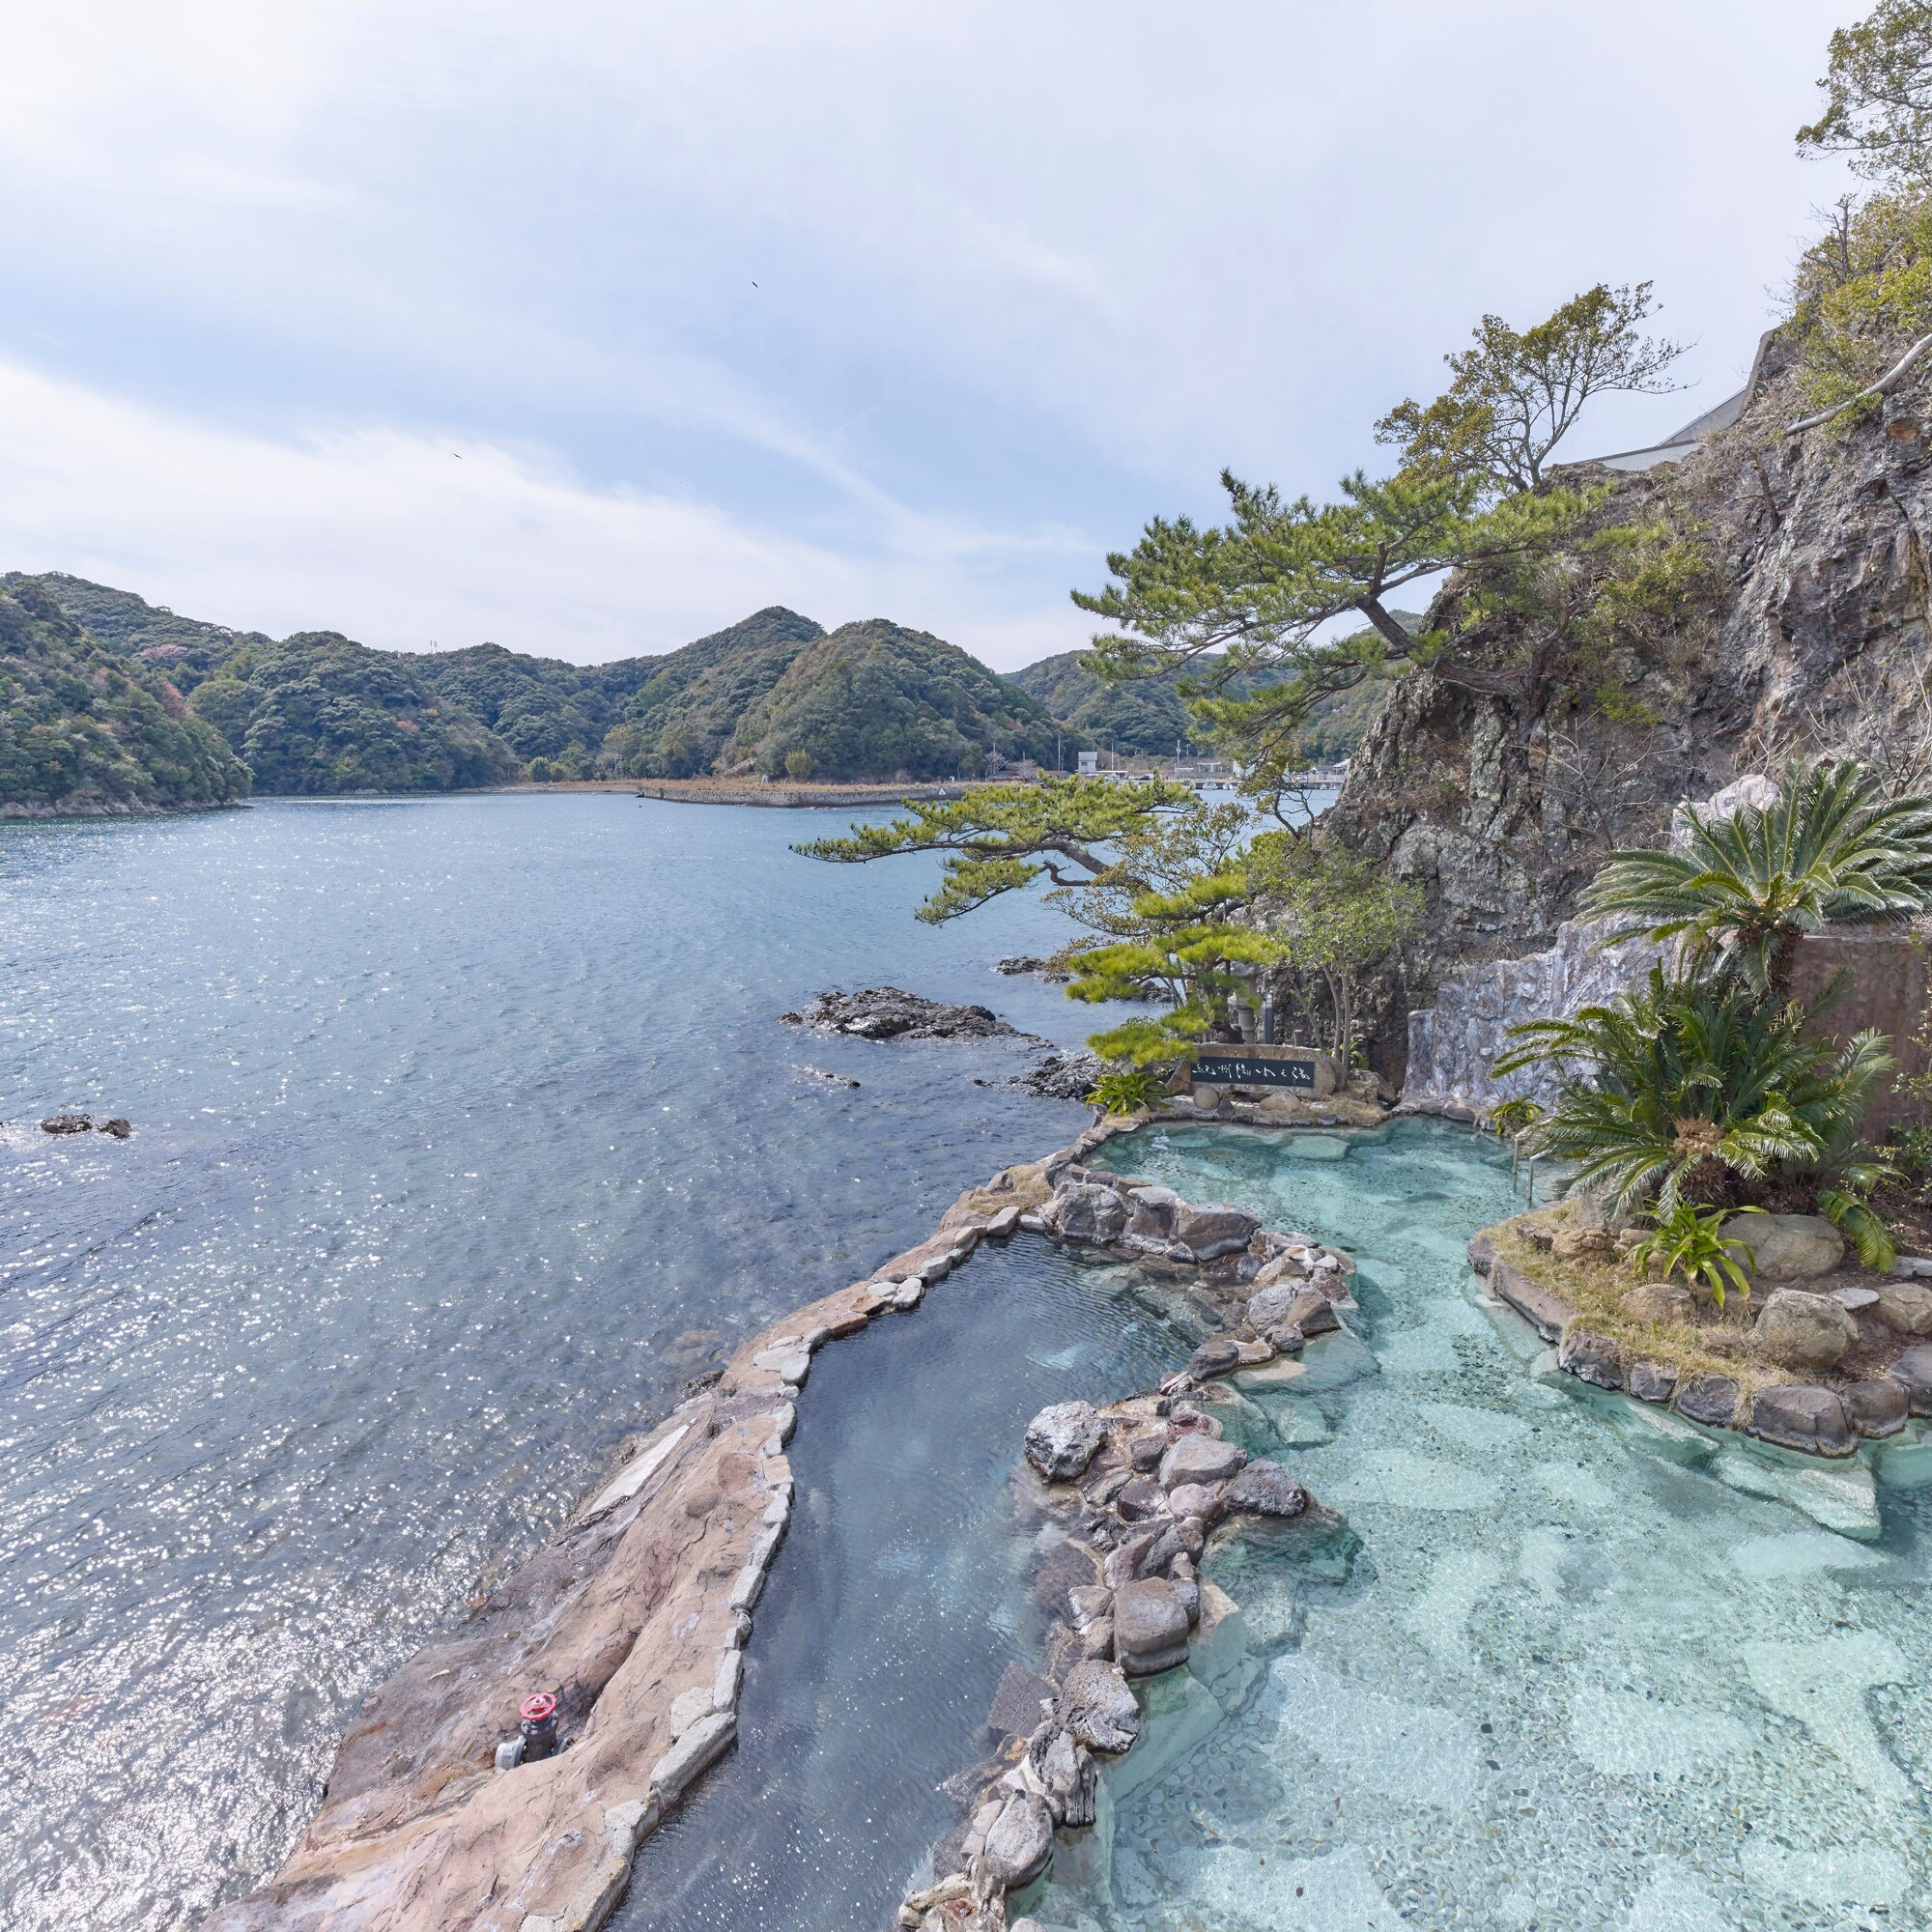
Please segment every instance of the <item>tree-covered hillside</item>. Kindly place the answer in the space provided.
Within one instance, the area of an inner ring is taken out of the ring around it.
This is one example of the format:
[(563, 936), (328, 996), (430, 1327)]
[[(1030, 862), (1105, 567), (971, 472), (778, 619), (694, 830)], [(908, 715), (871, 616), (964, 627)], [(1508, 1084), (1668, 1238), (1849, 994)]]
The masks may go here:
[(773, 688), (747, 710), (724, 754), (725, 767), (831, 779), (891, 778), (930, 779), (981, 774), (989, 756), (1051, 761), (1055, 747), (1054, 723), (1038, 703), (953, 644), (880, 618), (844, 626), (801, 650)]
[(92, 812), (211, 805), (239, 797), (249, 790), (249, 774), (215, 730), (189, 715), (179, 688), (156, 670), (117, 656), (90, 638), (40, 584), (14, 577), (0, 594), (0, 813)]
[[(1200, 682), (1212, 667), (1198, 664), (1187, 676), (1174, 672), (1124, 683), (1107, 683), (1092, 669), (1088, 651), (1072, 651), (1046, 658), (1009, 675), (1009, 680), (1037, 699), (1067, 732), (1067, 742), (1094, 743), (1128, 755), (1172, 756), (1178, 742), (1194, 754), (1209, 750), (1179, 688), (1185, 682)], [(1327, 763), (1348, 757), (1361, 739), (1387, 686), (1373, 682), (1320, 701), (1301, 735), (1303, 756), (1311, 763)], [(1236, 677), (1228, 688), (1231, 696), (1248, 696), (1256, 687), (1255, 679)], [(1397, 620), (1420, 628), (1421, 617), (1397, 611)]]
[(360, 791), (442, 791), (507, 782), (521, 775), (521, 764), (499, 739), (467, 711), (440, 698), (422, 674), (419, 661), (407, 654), (373, 651), (334, 633), (305, 633), (276, 642), (245, 645), (192, 692), (189, 709), (217, 728), (253, 772), (258, 791), (326, 795)]
[(622, 775), (681, 779), (714, 770), (749, 710), (770, 694), (805, 647), (826, 635), (817, 622), (774, 605), (730, 627), (658, 659), (632, 661), (649, 668), (650, 674), (624, 705), (621, 719), (605, 745), (605, 760)]

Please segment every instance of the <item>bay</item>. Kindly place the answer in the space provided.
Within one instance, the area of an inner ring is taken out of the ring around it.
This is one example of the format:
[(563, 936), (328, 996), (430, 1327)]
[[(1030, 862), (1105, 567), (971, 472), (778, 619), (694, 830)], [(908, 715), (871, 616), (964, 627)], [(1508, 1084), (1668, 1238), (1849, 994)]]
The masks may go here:
[[(613, 1444), (750, 1330), (919, 1238), (960, 1186), (1067, 1140), (1085, 1113), (1004, 1084), (1029, 1063), (1019, 1045), (832, 1040), (776, 1023), (823, 986), (879, 983), (992, 1006), (1016, 1025), (1073, 1044), (1098, 1018), (1037, 980), (994, 976), (996, 957), (1058, 944), (1065, 923), (1017, 897), (937, 930), (912, 921), (935, 862), (824, 867), (786, 850), (843, 815), (676, 805), (598, 794), (262, 804), (199, 818), (0, 827), (0, 1718), (16, 1746), (0, 1829), (0, 1916), (10, 1927), (182, 1927), (274, 1869), (308, 1816), (341, 1726), (395, 1664), (538, 1544)], [(43, 1136), (37, 1119), (64, 1107), (130, 1118), (131, 1140)]]

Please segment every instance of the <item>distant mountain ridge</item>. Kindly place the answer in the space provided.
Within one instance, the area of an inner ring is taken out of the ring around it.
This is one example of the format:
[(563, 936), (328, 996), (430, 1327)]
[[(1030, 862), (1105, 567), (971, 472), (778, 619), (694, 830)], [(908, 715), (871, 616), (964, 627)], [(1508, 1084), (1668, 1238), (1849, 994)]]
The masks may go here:
[[(683, 778), (710, 774), (887, 781), (978, 776), (1016, 761), (1052, 762), (1096, 743), (1145, 757), (1197, 742), (1175, 678), (1110, 687), (1088, 670), (1085, 652), (1064, 653), (1002, 677), (946, 639), (876, 617), (832, 631), (780, 605), (666, 654), (585, 667), (485, 644), (437, 654), (374, 650), (335, 632), (301, 632), (280, 639), (182, 616), (133, 594), (61, 573), (0, 578), (15, 644), (2, 686), (0, 809), (124, 810), (261, 793), (439, 792), (565, 777)], [(1333, 699), (1304, 736), (1311, 759), (1346, 755), (1382, 694), (1376, 686)]]

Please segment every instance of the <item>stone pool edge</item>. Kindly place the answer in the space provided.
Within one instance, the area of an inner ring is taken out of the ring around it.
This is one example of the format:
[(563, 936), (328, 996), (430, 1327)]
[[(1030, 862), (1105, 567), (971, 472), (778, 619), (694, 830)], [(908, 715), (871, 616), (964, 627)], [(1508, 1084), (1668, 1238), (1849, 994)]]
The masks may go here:
[[(714, 1385), (686, 1399), (572, 1509), (561, 1527), (462, 1626), (424, 1644), (369, 1698), (339, 1743), (318, 1810), (273, 1878), (209, 1916), (205, 1932), (360, 1932), (360, 1928), (463, 1924), (472, 1932), (595, 1932), (623, 1898), (638, 1846), (735, 1739), (737, 1690), (754, 1605), (790, 1519), (792, 1482), (784, 1450), (815, 1349), (867, 1327), (874, 1315), (916, 1309), (924, 1290), (1051, 1198), (1054, 1177), (1146, 1117), (1102, 1118), (1043, 1160), (1010, 1166), (953, 1201), (931, 1235), (855, 1283), (775, 1321), (740, 1346)], [(559, 1687), (558, 1730), (573, 1747), (502, 1775), (489, 1768), (495, 1744), (516, 1734), (519, 1698), (548, 1686)]]

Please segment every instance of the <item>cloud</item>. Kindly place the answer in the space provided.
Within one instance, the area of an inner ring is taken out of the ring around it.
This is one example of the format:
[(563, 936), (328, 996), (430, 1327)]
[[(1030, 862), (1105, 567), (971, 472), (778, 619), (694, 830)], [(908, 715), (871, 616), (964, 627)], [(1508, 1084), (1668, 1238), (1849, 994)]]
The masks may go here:
[[(72, 477), (14, 526), (53, 562), (101, 556), (189, 582), (204, 608), (355, 624), (375, 639), (527, 635), (567, 611), (573, 655), (674, 640), (773, 597), (831, 616), (888, 612), (992, 655), (1071, 646), (1084, 634), (1065, 596), (1156, 511), (1214, 514), (1221, 465), (1316, 493), (1375, 453), (1369, 425), (1405, 392), (1425, 390), (1484, 310), (1530, 321), (1591, 281), (1654, 278), (1699, 388), (1685, 400), (1605, 402), (1577, 447), (1627, 447), (1720, 398), (1740, 376), (1809, 216), (1839, 177), (1791, 155), (1838, 0), (1763, 0), (1745, 34), (1727, 11), (1639, 0), (1608, 13), (1513, 0), (1391, 0), (1349, 10), (1221, 0), (1190, 14), (1137, 0), (911, 8), (877, 0), (641, 9), (623, 0), (289, 0), (270, 10), (233, 0), (70, 0), (14, 21), (0, 76), (0, 255), (10, 267), (0, 356), (61, 392), (92, 427), (61, 462), (58, 420), (33, 430), (34, 462)], [(160, 445), (245, 469), (251, 492), (183, 470), (167, 504), (122, 485)], [(26, 459), (0, 435), (0, 494), (22, 499)], [(434, 480), (439, 446), (485, 473), (462, 486)]]

